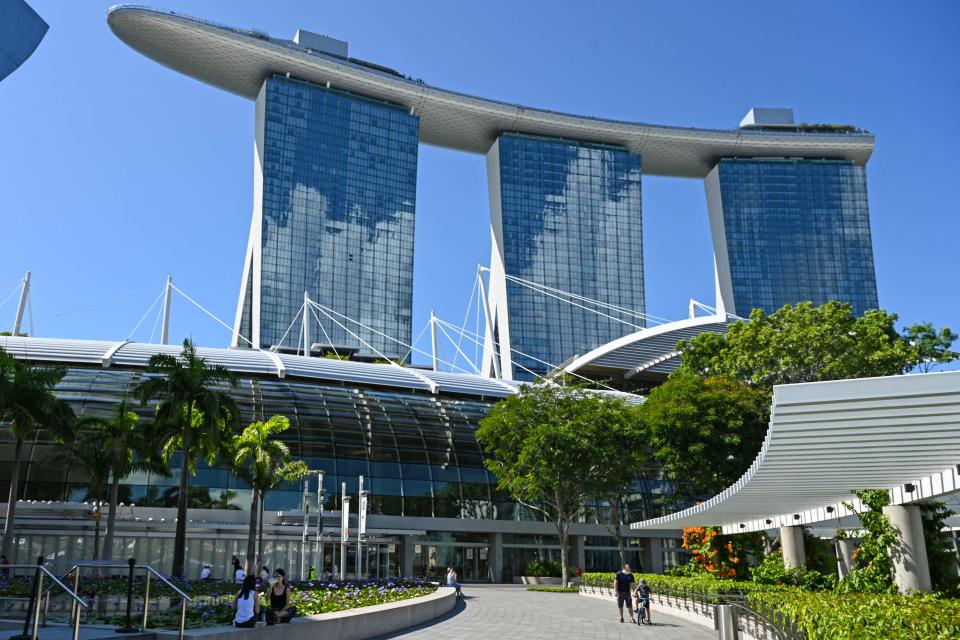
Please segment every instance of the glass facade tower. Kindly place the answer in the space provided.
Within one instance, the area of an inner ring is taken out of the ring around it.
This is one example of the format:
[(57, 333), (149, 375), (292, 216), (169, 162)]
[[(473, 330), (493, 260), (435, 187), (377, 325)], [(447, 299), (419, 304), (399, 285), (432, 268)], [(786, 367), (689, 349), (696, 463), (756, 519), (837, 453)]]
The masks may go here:
[(786, 304), (810, 301), (818, 305), (833, 300), (850, 303), (855, 313), (877, 308), (878, 304), (864, 167), (842, 160), (736, 158), (721, 160), (705, 180), (715, 247), (719, 296), (726, 312), (746, 316), (756, 307), (770, 313)]
[[(600, 307), (571, 294), (642, 314), (644, 308), (642, 248), (641, 157), (619, 147), (509, 133), (501, 136), (487, 155), (493, 232), (490, 293), (495, 320), (494, 332), (503, 369), (512, 369), (513, 378), (522, 380), (546, 373), (566, 360), (636, 330), (643, 322), (635, 315)], [(604, 316), (583, 307), (602, 311)], [(505, 344), (515, 350), (509, 355)]]
[(0, 4), (0, 80), (4, 79), (28, 59), (33, 53), (48, 30), (48, 25), (24, 0), (3, 0)]
[(366, 357), (404, 358), (407, 350), (391, 339), (411, 341), (414, 226), (419, 119), (403, 108), (276, 75), (265, 80), (256, 104), (256, 160), (254, 213), (237, 317), (235, 346), (296, 347), (302, 344), (299, 320), (287, 332), (302, 305), (305, 293), (323, 308), (309, 315), (311, 340), (330, 350), (342, 350)]

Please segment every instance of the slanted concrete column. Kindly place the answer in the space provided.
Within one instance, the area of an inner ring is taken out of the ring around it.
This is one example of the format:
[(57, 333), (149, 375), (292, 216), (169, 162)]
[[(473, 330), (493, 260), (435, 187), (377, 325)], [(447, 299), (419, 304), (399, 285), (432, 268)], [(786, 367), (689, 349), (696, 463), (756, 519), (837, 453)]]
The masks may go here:
[(852, 556), (855, 546), (852, 540), (844, 538), (836, 539), (835, 547), (838, 560), (838, 578), (843, 579), (849, 576), (853, 566)]
[(792, 525), (788, 526), (781, 526), (780, 531), (781, 545), (784, 564), (787, 569), (800, 568), (805, 567), (805, 552), (802, 526)]
[(894, 581), (899, 591), (904, 594), (915, 592), (931, 592), (932, 586), (927, 555), (924, 541), (920, 508), (914, 505), (883, 506), (883, 512), (888, 518), (892, 526), (899, 531), (900, 540), (892, 546), (890, 550), (894, 571)]
[(489, 565), (491, 573), (491, 581), (497, 583), (504, 581), (503, 572), (503, 534), (499, 532), (490, 533)]
[(577, 567), (578, 568), (586, 572), (585, 547), (585, 536), (579, 535), (571, 536), (572, 540), (572, 548), (573, 552), (571, 560), (573, 565), (573, 569), (570, 574), (573, 578)]
[(404, 535), (400, 546), (400, 565), (402, 577), (413, 577), (414, 567), (414, 556), (415, 544), (412, 536)]
[(662, 540), (656, 536), (649, 538), (642, 538), (642, 542), (644, 549), (644, 571), (655, 574), (662, 574), (664, 570)]

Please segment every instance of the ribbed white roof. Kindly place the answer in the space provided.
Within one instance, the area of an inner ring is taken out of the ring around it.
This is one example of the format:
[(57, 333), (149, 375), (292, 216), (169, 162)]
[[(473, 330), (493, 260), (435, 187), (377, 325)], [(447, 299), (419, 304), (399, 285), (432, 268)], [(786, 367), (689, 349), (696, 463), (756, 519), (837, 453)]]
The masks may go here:
[[(493, 397), (505, 397), (516, 392), (519, 384), (470, 374), (427, 371), (393, 365), (346, 361), (325, 358), (296, 356), (249, 349), (199, 348), (197, 353), (211, 364), (222, 365), (236, 373), (281, 377), (320, 382), (327, 381), (420, 390), (433, 392)], [(157, 353), (180, 354), (181, 346), (143, 343), (5, 336), (0, 338), (0, 347), (18, 359), (54, 364), (133, 368), (145, 368), (151, 356)]]
[[(811, 524), (853, 514), (840, 503), (850, 500), (858, 511), (851, 489), (891, 489), (893, 505), (938, 496), (960, 489), (960, 372), (921, 374), (779, 386), (775, 387), (770, 426), (759, 456), (741, 479), (712, 499), (681, 512), (631, 525), (635, 528), (672, 529), (704, 525), (723, 526), (725, 533), (763, 530), (782, 525)], [(909, 494), (904, 488), (909, 483), (916, 488)]]
[(272, 38), (260, 32), (227, 27), (199, 19), (140, 6), (124, 5), (110, 9), (107, 22), (115, 34), (132, 48), (174, 70), (246, 98), (255, 99), (264, 80), (272, 74), (283, 74), (320, 84), (402, 106), (420, 117), (420, 138), (422, 143), (484, 154), (502, 132), (515, 132), (619, 145), (642, 155), (645, 174), (704, 178), (720, 157), (795, 157), (849, 159), (861, 166), (867, 163), (875, 144), (873, 135), (857, 133), (809, 133), (748, 130), (713, 130), (652, 125), (559, 113), (486, 99), (442, 89), (356, 61), (308, 50), (288, 40)]

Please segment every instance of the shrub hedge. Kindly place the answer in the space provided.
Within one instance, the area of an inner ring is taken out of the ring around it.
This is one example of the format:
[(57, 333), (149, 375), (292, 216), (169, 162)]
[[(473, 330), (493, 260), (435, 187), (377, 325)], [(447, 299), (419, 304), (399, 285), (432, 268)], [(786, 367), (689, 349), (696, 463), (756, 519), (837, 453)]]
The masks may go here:
[[(645, 574), (634, 574), (637, 579), (644, 578), (655, 592), (660, 589), (728, 594), (746, 594), (752, 604), (762, 604), (777, 609), (795, 622), (808, 640), (888, 640), (900, 638), (931, 640), (943, 640), (960, 638), (960, 600), (926, 595), (907, 596), (883, 594), (841, 594), (829, 591), (809, 591), (798, 587), (769, 585), (703, 577), (687, 578)], [(614, 573), (585, 573), (583, 579), (584, 586), (612, 587)]]

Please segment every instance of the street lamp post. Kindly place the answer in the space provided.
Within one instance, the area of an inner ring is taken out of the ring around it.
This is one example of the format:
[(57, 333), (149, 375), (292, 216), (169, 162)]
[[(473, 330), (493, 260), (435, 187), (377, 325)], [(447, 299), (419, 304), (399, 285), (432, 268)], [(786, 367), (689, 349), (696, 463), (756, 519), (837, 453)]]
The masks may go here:
[(317, 490), (317, 511), (316, 546), (320, 559), (313, 564), (318, 568), (318, 577), (322, 577), (324, 572), (324, 553), (322, 537), (323, 517), (324, 513), (323, 506), (324, 488), (323, 484), (324, 480), (325, 472), (321, 470), (317, 472), (318, 479)]
[(349, 507), (350, 497), (346, 492), (346, 482), (342, 482), (341, 512), (341, 533), (340, 566), (339, 568), (340, 580), (345, 579), (346, 552), (349, 538)]
[(305, 581), (306, 577), (306, 564), (309, 516), (309, 477), (304, 477), (304, 495), (303, 499), (304, 509), (304, 517), (301, 545), (301, 554), (300, 579)]

